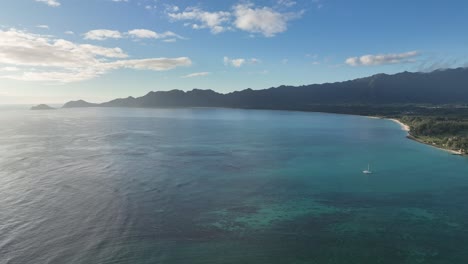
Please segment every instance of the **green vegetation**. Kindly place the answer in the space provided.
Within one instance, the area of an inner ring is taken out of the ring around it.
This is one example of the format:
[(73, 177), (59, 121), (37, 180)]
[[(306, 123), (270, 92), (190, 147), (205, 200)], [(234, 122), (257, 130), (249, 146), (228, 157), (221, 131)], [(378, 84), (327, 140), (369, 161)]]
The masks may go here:
[(373, 104), (369, 105), (361, 104), (341, 104), (339, 105), (310, 105), (307, 107), (297, 108), (292, 110), (325, 112), (347, 114), (351, 114), (369, 116), (376, 116), (384, 118), (392, 118), (397, 119), (410, 127), (410, 133), (409, 138), (434, 146), (467, 154), (468, 152), (468, 105), (437, 105), (397, 104), (381, 105)]
[(411, 136), (425, 143), (452, 150), (459, 151), (464, 154), (468, 152), (468, 118), (464, 117), (436, 116), (403, 116), (399, 119), (404, 123), (410, 126), (411, 130)]
[(468, 105), (392, 105), (378, 106), (372, 105), (370, 106), (347, 106), (345, 113), (384, 117), (382, 118), (394, 118), (399, 120), (410, 127), (410, 134), (409, 138), (431, 145), (450, 150), (459, 151), (463, 154), (468, 153)]

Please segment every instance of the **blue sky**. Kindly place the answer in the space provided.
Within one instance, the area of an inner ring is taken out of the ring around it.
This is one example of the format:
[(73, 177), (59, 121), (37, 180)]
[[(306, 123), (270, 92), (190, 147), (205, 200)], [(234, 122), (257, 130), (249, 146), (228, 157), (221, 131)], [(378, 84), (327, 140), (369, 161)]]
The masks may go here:
[(129, 0), (7, 0), (0, 2), (0, 104), (31, 103), (61, 103), (75, 98), (98, 102), (120, 97), (145, 95), (148, 91), (179, 89), (188, 90), (194, 88), (211, 89), (223, 93), (247, 88), (260, 89), (286, 84), (295, 85), (341, 81), (381, 73), (394, 73), (402, 71), (428, 71), (439, 68), (468, 66), (468, 1), (411, 1), (289, 0), (227, 1)]

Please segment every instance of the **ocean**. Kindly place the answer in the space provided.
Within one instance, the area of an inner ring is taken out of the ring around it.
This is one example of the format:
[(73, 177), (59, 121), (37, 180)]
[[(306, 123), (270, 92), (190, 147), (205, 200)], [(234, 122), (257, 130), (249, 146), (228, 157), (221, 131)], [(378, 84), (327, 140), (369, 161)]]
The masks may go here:
[[(468, 159), (408, 139), (399, 125), (391, 121), (357, 116), (299, 112), (204, 108), (178, 109), (93, 108), (34, 111), (3, 107), (0, 111), (0, 264), (50, 263), (63, 264), (177, 263), (186, 264), (226, 263), (367, 264), (468, 263)], [(373, 173), (368, 175), (361, 173), (369, 164)]]

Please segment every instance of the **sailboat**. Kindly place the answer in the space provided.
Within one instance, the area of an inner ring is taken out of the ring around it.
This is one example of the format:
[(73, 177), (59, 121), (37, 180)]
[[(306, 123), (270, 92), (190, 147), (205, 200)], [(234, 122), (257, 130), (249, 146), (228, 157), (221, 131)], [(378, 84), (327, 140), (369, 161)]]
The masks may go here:
[(372, 171), (370, 169), (370, 164), (368, 164), (368, 166), (367, 170), (364, 170), (363, 173), (366, 174), (372, 174)]

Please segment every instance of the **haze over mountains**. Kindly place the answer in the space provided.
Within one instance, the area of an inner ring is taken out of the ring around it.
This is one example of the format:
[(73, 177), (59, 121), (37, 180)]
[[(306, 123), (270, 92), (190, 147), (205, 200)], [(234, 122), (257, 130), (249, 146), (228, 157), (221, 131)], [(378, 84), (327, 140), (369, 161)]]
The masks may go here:
[(364, 104), (368, 105), (381, 104), (449, 104), (468, 103), (468, 68), (458, 68), (456, 69), (437, 70), (429, 73), (416, 73), (404, 72), (393, 75), (379, 74), (368, 77), (343, 82), (297, 86), (283, 86), (261, 90), (248, 89), (225, 94), (218, 93), (214, 91), (196, 89), (186, 92), (178, 90), (150, 92), (144, 96), (136, 98), (132, 97), (114, 100), (99, 104), (89, 103), (81, 100), (68, 102), (62, 107), (66, 108), (81, 107), (220, 107), (243, 108), (276, 109), (307, 109), (309, 105), (324, 104)]

